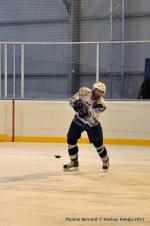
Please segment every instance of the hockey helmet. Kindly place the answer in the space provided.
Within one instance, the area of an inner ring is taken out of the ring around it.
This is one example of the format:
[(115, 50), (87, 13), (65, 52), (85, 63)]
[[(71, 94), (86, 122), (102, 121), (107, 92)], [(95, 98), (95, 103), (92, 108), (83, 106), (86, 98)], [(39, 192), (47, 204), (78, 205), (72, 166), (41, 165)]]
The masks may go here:
[(101, 91), (103, 94), (104, 95), (105, 95), (106, 89), (106, 88), (105, 84), (98, 81), (94, 83), (93, 86), (93, 90), (97, 89)]

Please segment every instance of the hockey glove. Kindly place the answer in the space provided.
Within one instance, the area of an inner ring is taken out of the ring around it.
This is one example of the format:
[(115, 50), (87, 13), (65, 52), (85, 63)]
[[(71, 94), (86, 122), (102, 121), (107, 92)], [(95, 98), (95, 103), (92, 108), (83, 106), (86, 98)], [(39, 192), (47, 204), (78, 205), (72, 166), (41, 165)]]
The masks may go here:
[(102, 104), (100, 104), (94, 103), (93, 106), (93, 108), (97, 109), (99, 111), (103, 112), (106, 108), (106, 106)]
[(85, 118), (85, 117), (89, 116), (89, 114), (88, 109), (81, 109), (79, 112), (79, 117), (81, 118)]
[(81, 100), (76, 100), (73, 105), (73, 109), (77, 112), (79, 112), (82, 108), (83, 110), (83, 104)]

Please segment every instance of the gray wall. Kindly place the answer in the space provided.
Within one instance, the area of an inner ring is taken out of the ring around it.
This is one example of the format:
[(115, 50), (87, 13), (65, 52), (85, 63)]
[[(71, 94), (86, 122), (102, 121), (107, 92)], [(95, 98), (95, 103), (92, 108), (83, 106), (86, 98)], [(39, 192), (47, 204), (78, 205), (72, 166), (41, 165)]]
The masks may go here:
[[(85, 85), (90, 86), (95, 81), (96, 65), (96, 49), (94, 45), (81, 45), (78, 49), (79, 53), (77, 56), (70, 56), (69, 46), (64, 45), (60, 46), (25, 46), (25, 96), (31, 98), (66, 98), (69, 96), (68, 89), (68, 76), (70, 64), (79, 62), (79, 86)], [(0, 41), (69, 41), (70, 27), (70, 16), (67, 11), (66, 7), (62, 0), (14, 0), (0, 1)], [(80, 14), (80, 41), (99, 41), (110, 40), (109, 0), (86, 0), (81, 1)], [(150, 44), (125, 44), (124, 69), (124, 98), (136, 98), (140, 85), (143, 79), (145, 58), (149, 57), (150, 49)], [(125, 40), (143, 40), (150, 39), (150, 5), (149, 0), (125, 0)], [(108, 88), (107, 97), (111, 97), (109, 92), (110, 84), (110, 49), (108, 45), (101, 45), (100, 50), (100, 79), (105, 82)], [(120, 47), (115, 47), (117, 48), (114, 60), (114, 64), (112, 80), (113, 98), (121, 98), (121, 71), (119, 63), (120, 53)], [(8, 70), (9, 78), (8, 89), (9, 97), (12, 96), (13, 49), (9, 45), (8, 50)], [(16, 46), (16, 72), (17, 76), (16, 83), (16, 96), (20, 97), (20, 46)], [(2, 76), (4, 72), (3, 59), (3, 45), (2, 48)]]

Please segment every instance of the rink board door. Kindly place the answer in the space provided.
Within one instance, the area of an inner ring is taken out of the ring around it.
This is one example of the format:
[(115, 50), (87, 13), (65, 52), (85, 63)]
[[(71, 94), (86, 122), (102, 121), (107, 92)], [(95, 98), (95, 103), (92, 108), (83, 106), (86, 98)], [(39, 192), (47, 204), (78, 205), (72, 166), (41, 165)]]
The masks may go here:
[(0, 141), (12, 141), (12, 116), (13, 118), (12, 111), (12, 100), (0, 100)]

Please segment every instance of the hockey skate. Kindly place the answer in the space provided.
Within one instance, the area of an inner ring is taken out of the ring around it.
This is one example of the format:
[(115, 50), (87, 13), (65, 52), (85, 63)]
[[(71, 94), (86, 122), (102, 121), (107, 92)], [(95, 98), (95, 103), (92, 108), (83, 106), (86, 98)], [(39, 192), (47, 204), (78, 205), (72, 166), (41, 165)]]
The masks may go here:
[(103, 161), (103, 164), (102, 169), (105, 171), (107, 171), (109, 167), (109, 158), (105, 161)]
[(72, 161), (69, 163), (64, 165), (63, 167), (65, 171), (76, 171), (80, 168), (78, 168), (79, 166), (79, 162), (77, 161)]

